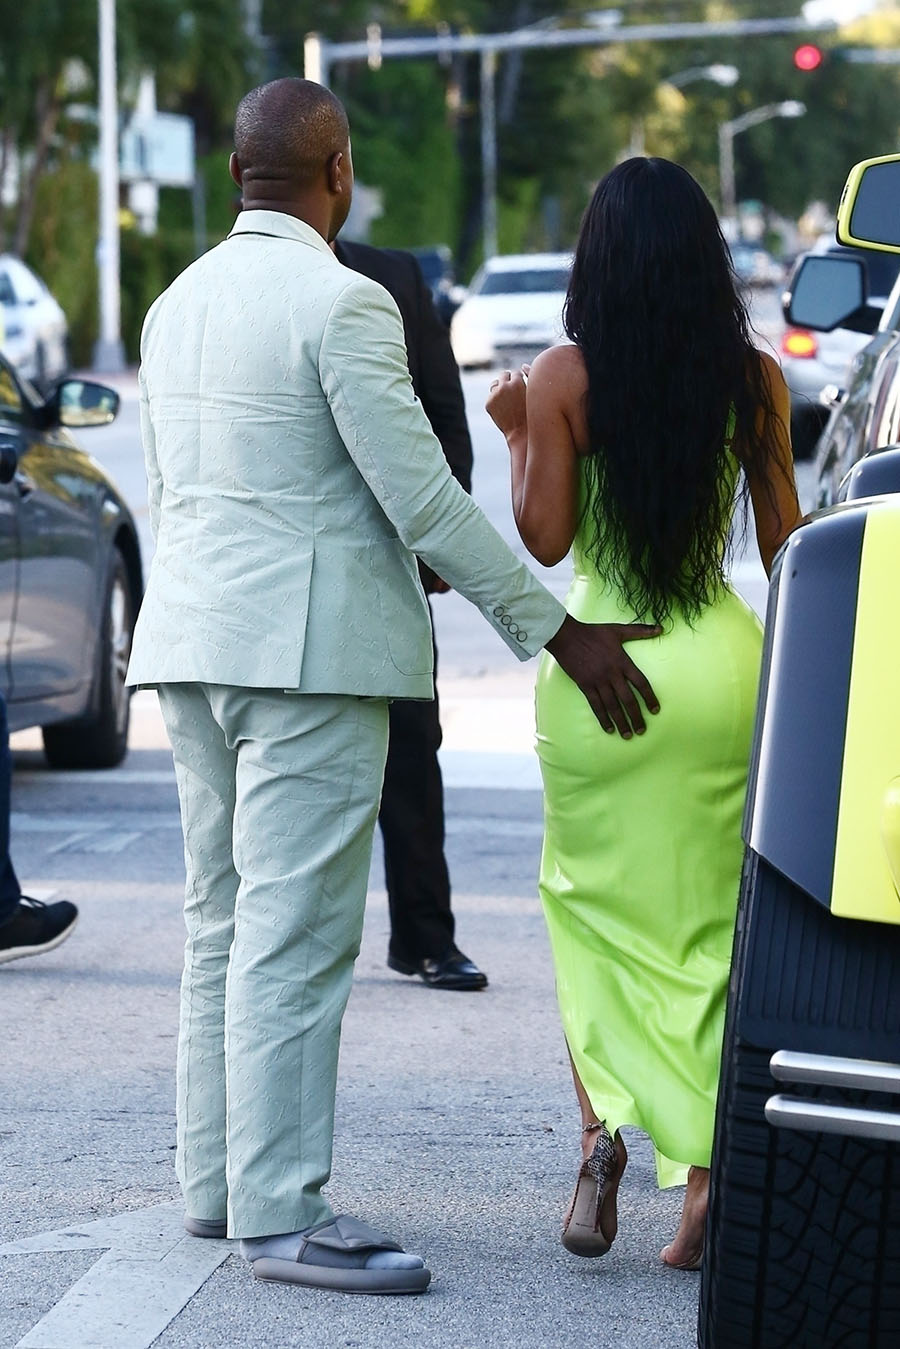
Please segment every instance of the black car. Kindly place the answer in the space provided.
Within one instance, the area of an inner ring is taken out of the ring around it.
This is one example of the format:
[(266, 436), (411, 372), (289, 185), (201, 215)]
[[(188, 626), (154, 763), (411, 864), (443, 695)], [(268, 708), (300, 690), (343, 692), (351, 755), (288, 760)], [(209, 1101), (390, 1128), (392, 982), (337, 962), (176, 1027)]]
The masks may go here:
[(45, 400), (0, 357), (0, 633), (5, 647), (0, 672), (0, 690), (6, 698), (11, 730), (40, 725), (48, 761), (55, 767), (112, 767), (121, 761), (127, 750), (130, 699), (124, 683), (134, 623), (142, 594), (142, 568), (136, 524), (118, 490), (100, 465), (77, 445), (67, 428), (107, 424), (115, 418), (120, 400), (114, 390), (88, 381), (67, 379)]
[(430, 289), (436, 310), (445, 324), (449, 326), (452, 317), (461, 302), (465, 292), (455, 284), (455, 276), (451, 251), (446, 245), (438, 245), (431, 247), (419, 247), (410, 250), (418, 263), (426, 283)]

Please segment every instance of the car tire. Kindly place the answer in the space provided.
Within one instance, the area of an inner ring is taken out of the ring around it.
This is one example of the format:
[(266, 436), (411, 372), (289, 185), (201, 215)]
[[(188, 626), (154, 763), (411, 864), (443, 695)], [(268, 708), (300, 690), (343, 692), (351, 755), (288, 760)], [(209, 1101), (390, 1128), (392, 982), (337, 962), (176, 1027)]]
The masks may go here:
[[(766, 1101), (780, 1091), (862, 1108), (896, 1109), (895, 1100), (882, 1093), (826, 1087), (780, 1088), (768, 1068), (773, 1053), (794, 1041), (825, 1054), (836, 1039), (835, 1024), (846, 1034), (854, 1012), (884, 1024), (879, 998), (896, 996), (900, 978), (893, 966), (900, 935), (864, 922), (834, 926), (836, 919), (752, 853), (745, 868), (719, 1090), (698, 1328), (700, 1349), (886, 1349), (900, 1342), (900, 1172), (897, 1145), (875, 1139), (771, 1127), (764, 1116)], [(771, 955), (773, 949), (790, 952), (785, 964), (795, 969), (800, 953), (823, 968), (815, 996), (777, 989), (782, 962)], [(782, 1007), (803, 1004), (796, 1028), (750, 1038), (741, 1032), (766, 1024), (776, 998)], [(880, 1057), (888, 1047), (873, 1029), (868, 1054), (865, 1034), (855, 1029), (852, 1039), (866, 1057)], [(838, 1007), (821, 980), (841, 983), (845, 997)]]
[(114, 547), (108, 576), (98, 654), (95, 711), (85, 717), (44, 727), (42, 731), (45, 753), (51, 767), (65, 769), (77, 768), (98, 769), (115, 767), (125, 758), (128, 744), (130, 692), (124, 684), (131, 647), (135, 617), (126, 563), (119, 549)]

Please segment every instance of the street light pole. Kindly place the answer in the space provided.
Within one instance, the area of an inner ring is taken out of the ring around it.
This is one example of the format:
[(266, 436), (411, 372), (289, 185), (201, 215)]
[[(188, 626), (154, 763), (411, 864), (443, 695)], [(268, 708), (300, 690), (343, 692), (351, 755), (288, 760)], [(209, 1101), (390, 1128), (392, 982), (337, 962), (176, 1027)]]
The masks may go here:
[(115, 0), (98, 0), (99, 80), (99, 216), (99, 235), (97, 253), (99, 292), (99, 338), (94, 347), (93, 369), (101, 373), (118, 373), (126, 367), (120, 331), (120, 282), (118, 110), (116, 64), (116, 23)]
[(495, 96), (496, 52), (492, 49), (483, 49), (480, 56), (480, 101), (482, 180), (482, 216), (483, 250), (485, 260), (496, 256), (498, 249), (497, 166), (497, 149)]
[(765, 105), (749, 111), (734, 119), (721, 123), (718, 130), (720, 194), (723, 218), (733, 218), (736, 213), (736, 191), (733, 143), (735, 135), (762, 122), (778, 117), (795, 118), (805, 114), (806, 108), (803, 103), (793, 100), (788, 100), (778, 103)]

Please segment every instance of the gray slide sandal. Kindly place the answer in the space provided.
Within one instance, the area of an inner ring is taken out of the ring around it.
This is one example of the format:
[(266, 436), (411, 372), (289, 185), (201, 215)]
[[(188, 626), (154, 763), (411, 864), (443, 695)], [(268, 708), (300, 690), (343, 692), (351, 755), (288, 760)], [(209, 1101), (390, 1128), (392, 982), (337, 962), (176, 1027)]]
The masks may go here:
[(349, 1215), (338, 1216), (304, 1233), (299, 1252), (295, 1260), (261, 1256), (251, 1261), (253, 1272), (257, 1278), (357, 1294), (382, 1295), (415, 1294), (424, 1292), (431, 1280), (431, 1272), (423, 1266), (412, 1268), (365, 1268), (367, 1259), (378, 1252), (403, 1252), (402, 1246), (363, 1221)]

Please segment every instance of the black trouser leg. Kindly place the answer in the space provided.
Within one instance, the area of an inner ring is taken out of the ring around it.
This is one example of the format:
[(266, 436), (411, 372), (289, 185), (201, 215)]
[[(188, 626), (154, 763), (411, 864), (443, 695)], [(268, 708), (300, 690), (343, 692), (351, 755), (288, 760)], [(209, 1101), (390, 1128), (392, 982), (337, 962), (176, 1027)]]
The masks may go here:
[(451, 911), (449, 875), (444, 854), (444, 821), (443, 786), (437, 754), (442, 739), (437, 698), (432, 702), (394, 701), (389, 712), (390, 739), (379, 818), (383, 838), (386, 879), (391, 921), (390, 955), (411, 965), (424, 958), (441, 958), (454, 949), (454, 919)]
[(10, 919), (16, 910), (21, 896), (20, 887), (11, 860), (9, 850), (10, 837), (11, 783), (12, 763), (5, 701), (0, 694), (0, 924)]

